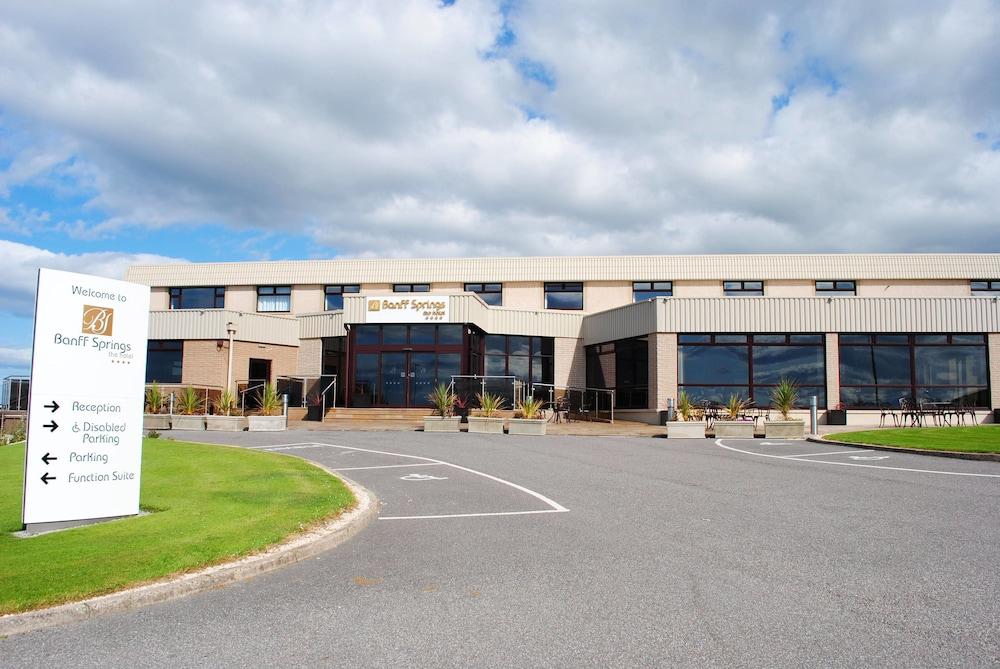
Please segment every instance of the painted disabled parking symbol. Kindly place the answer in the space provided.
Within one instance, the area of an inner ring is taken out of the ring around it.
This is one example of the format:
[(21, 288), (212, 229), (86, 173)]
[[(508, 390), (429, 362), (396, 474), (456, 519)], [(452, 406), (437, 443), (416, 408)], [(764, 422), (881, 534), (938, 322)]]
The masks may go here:
[(418, 481), (441, 480), (445, 480), (449, 477), (438, 477), (431, 475), (415, 473), (400, 477), (400, 480), (409, 481)]
[(881, 460), (889, 458), (889, 456), (847, 456), (853, 460), (863, 460), (868, 461), (877, 460)]

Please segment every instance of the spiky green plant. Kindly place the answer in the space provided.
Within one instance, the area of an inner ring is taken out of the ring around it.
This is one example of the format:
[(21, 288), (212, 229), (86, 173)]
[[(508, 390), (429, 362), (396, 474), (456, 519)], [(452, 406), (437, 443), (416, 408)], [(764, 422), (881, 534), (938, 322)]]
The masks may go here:
[(728, 417), (732, 420), (738, 420), (749, 405), (749, 401), (745, 399), (739, 394), (732, 394), (727, 401), (726, 406), (726, 410)]
[(681, 391), (678, 396), (677, 407), (677, 413), (681, 418), (681, 420), (686, 422), (692, 420), (694, 413), (694, 406), (690, 399), (689, 394), (685, 391)]
[(189, 386), (183, 389), (180, 394), (178, 400), (180, 408), (182, 414), (187, 415), (193, 415), (199, 413), (202, 408), (202, 400), (194, 388)]
[(481, 415), (485, 417), (494, 417), (494, 415), (504, 408), (504, 398), (498, 395), (492, 394), (488, 393), (477, 394), (477, 398), (479, 402)]
[(231, 390), (227, 389), (221, 393), (219, 398), (215, 402), (215, 410), (217, 415), (230, 416), (236, 412), (237, 408), (237, 402), (234, 394)]
[(533, 397), (526, 397), (520, 404), (518, 409), (524, 419), (537, 419), (543, 407), (543, 401)]
[(426, 398), (433, 408), (435, 415), (442, 417), (449, 417), (453, 415), (457, 397), (445, 383), (439, 383)]
[(275, 384), (265, 384), (258, 394), (258, 398), (262, 415), (268, 416), (275, 415), (280, 408), (280, 401)]
[(794, 381), (786, 377), (782, 377), (779, 382), (771, 391), (770, 397), (772, 406), (782, 415), (783, 420), (788, 420), (790, 412), (797, 404), (799, 399), (798, 386)]
[(146, 391), (146, 408), (148, 413), (153, 414), (161, 413), (163, 408), (163, 395), (158, 383), (154, 381)]

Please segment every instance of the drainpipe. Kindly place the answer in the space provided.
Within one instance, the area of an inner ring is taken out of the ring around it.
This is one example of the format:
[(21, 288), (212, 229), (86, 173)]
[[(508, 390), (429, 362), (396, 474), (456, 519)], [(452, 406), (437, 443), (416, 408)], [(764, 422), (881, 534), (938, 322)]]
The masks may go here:
[(234, 323), (230, 321), (231, 322), (227, 322), (227, 330), (229, 341), (228, 363), (227, 370), (227, 380), (226, 389), (232, 391), (232, 376), (233, 354), (233, 342), (236, 331)]

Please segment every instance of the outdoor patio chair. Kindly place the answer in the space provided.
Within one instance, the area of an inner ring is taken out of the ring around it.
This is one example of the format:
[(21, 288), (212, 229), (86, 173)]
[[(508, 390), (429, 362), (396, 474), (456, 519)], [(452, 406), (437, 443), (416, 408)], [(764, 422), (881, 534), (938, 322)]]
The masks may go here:
[(880, 407), (881, 411), (880, 422), (880, 427), (885, 427), (886, 418), (890, 417), (893, 423), (894, 427), (900, 427), (900, 418), (897, 412), (890, 406), (886, 404), (882, 404)]
[(904, 427), (908, 417), (910, 421), (909, 426), (922, 426), (923, 422), (923, 417), (919, 409), (913, 399), (908, 397), (901, 397), (899, 400), (902, 427)]

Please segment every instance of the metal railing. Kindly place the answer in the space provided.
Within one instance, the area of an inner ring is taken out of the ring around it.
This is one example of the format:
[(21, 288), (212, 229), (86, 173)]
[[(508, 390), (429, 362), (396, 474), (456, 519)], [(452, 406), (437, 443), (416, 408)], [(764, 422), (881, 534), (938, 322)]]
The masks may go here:
[(180, 393), (188, 388), (192, 388), (199, 397), (199, 404), (202, 414), (208, 414), (212, 406), (213, 399), (218, 399), (224, 389), (220, 386), (205, 384), (178, 384), (148, 383), (145, 387), (145, 404), (144, 411), (148, 406), (149, 396), (148, 391), (155, 384), (160, 391), (162, 399), (159, 413), (163, 413), (163, 408), (167, 409), (166, 413), (173, 416), (179, 403)]
[(320, 420), (324, 422), (329, 401), (329, 408), (336, 408), (338, 377), (335, 373), (327, 375), (307, 376), (278, 376), (276, 382), (279, 395), (284, 394), (288, 396), (289, 406), (298, 406), (302, 407), (315, 406), (321, 406)]
[(510, 375), (452, 375), (449, 387), (450, 391), (459, 397), (462, 403), (468, 408), (478, 408), (478, 395), (488, 393), (498, 395), (504, 399), (506, 409), (513, 409), (519, 406), (524, 397), (526, 384), (517, 377)]
[(615, 395), (615, 390), (611, 389), (565, 386), (541, 383), (533, 383), (530, 389), (530, 395), (546, 402), (549, 408), (556, 412), (565, 412), (567, 417), (576, 416), (585, 420), (599, 420), (614, 423)]
[(260, 408), (260, 397), (268, 383), (267, 379), (248, 379), (246, 380), (239, 380), (235, 382), (240, 396), (240, 406), (242, 414), (246, 414), (246, 399), (248, 393), (255, 391), (259, 393), (257, 397), (251, 396), (252, 401), (256, 401), (256, 406), (252, 408)]

